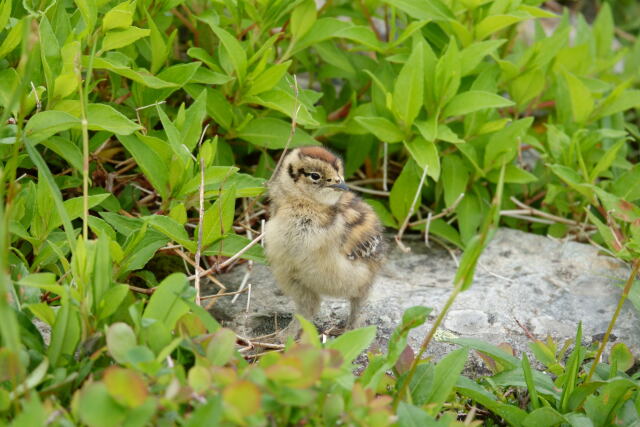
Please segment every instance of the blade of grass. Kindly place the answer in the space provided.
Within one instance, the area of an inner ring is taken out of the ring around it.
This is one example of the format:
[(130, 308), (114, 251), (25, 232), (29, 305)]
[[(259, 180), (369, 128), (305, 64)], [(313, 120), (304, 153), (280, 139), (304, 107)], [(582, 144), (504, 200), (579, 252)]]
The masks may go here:
[(625, 284), (625, 286), (619, 300), (615, 311), (613, 315), (601, 344), (598, 349), (591, 367), (585, 380), (585, 384), (590, 381), (594, 373), (610, 337), (611, 333), (619, 315), (623, 305), (626, 300), (637, 277), (640, 270), (640, 259), (636, 259), (633, 263), (632, 270)]
[(475, 236), (470, 245), (465, 252), (460, 262), (460, 266), (454, 280), (454, 288), (424, 340), (411, 366), (403, 386), (394, 399), (394, 409), (399, 403), (408, 394), (408, 387), (415, 372), (419, 362), (426, 351), (438, 328), (443, 321), (451, 306), (460, 292), (466, 290), (471, 285), (474, 275), (476, 263), (489, 240), (491, 232), (497, 227), (500, 216), (501, 203), (504, 184), (505, 168), (504, 164), (501, 169), (497, 189), (492, 202), (491, 208), (486, 217), (479, 234)]
[(522, 360), (522, 367), (525, 379), (529, 393), (530, 400), (532, 405), (534, 409), (539, 409), (540, 405), (539, 397), (533, 379), (533, 375), (531, 369), (530, 363), (526, 353), (523, 353)]

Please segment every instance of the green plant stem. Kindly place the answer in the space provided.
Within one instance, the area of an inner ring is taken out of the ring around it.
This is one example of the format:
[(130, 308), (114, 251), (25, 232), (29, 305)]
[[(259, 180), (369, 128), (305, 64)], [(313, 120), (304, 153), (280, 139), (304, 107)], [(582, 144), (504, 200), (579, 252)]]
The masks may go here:
[[(478, 240), (474, 243), (470, 242), (460, 263), (457, 274), (454, 279), (454, 288), (444, 306), (424, 340), (417, 355), (416, 355), (400, 390), (395, 397), (393, 404), (396, 410), (400, 401), (407, 395), (407, 391), (417, 368), (419, 362), (426, 351), (438, 328), (442, 322), (459, 293), (467, 289), (470, 285), (474, 275), (476, 264), (486, 245), (493, 230), (499, 224), (502, 197), (504, 184), (505, 168), (504, 164), (501, 169), (497, 189), (492, 201), (491, 208), (487, 214), (478, 236)], [(469, 258), (465, 259), (467, 255)]]
[[(88, 198), (89, 182), (89, 146), (88, 125), (86, 103), (83, 87), (83, 82), (81, 74), (80, 64), (78, 63), (76, 71), (78, 79), (78, 87), (81, 117), (83, 157), (83, 167), (82, 171), (83, 189), (83, 211), (82, 215), (83, 221), (83, 237), (86, 241), (88, 238), (88, 218), (89, 202)], [(79, 62), (82, 59), (78, 58), (77, 61)]]
[[(612, 317), (602, 342), (596, 354), (593, 362), (586, 379), (585, 378), (585, 383), (589, 382), (594, 374), (599, 361), (608, 342), (611, 333), (623, 306), (628, 296), (640, 269), (640, 259), (638, 259), (633, 262), (632, 270), (626, 282), (621, 296), (613, 316)], [(579, 346), (579, 343), (575, 344)]]

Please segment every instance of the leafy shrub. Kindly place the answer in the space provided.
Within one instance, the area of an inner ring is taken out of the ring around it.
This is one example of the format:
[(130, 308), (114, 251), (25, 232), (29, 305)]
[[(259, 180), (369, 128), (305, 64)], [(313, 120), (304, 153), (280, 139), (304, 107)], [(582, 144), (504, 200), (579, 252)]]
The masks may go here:
[[(556, 378), (531, 370), (526, 358), (520, 361), (485, 344), (469, 342), (435, 365), (406, 355), (406, 334), (426, 319), (427, 308), (408, 311), (384, 354), (372, 354), (362, 374), (354, 377), (350, 364), (373, 339), (372, 329), (357, 330), (320, 346), (312, 326), (307, 325), (304, 341), (256, 360), (236, 352), (236, 336), (224, 329), (199, 305), (187, 279), (167, 263), (167, 253), (199, 268), (201, 255), (212, 259), (215, 273), (229, 256), (264, 263), (260, 245), (248, 247), (262, 215), (262, 197), (279, 149), (321, 142), (345, 154), (346, 175), (377, 198), (369, 200), (388, 227), (423, 231), (466, 250), (452, 297), (470, 286), (476, 261), (500, 215), (504, 225), (593, 241), (635, 265), (620, 303), (629, 295), (640, 264), (639, 183), (637, 129), (639, 42), (616, 38), (611, 9), (605, 3), (592, 26), (568, 13), (558, 17), (540, 7), (541, 1), (335, 1), (317, 9), (314, 0), (223, 1), (0, 1), (0, 414), (20, 424), (83, 423), (91, 425), (212, 422), (260, 425), (267, 423), (357, 424), (366, 425), (455, 423), (457, 416), (450, 408), (476, 402), (498, 419), (517, 425), (579, 423), (589, 416), (597, 426), (621, 420), (632, 423), (637, 412), (637, 377), (625, 375), (630, 358), (620, 345), (610, 366), (591, 364), (588, 373), (581, 371), (587, 350), (577, 345), (566, 365), (558, 357), (549, 368)], [(476, 383), (460, 376), (470, 346), (488, 354), (503, 370)], [(528, 390), (527, 405), (505, 397), (514, 387)], [(550, 362), (548, 348), (539, 343), (532, 349), (542, 363)], [(34, 325), (35, 318), (52, 328), (47, 344)]]

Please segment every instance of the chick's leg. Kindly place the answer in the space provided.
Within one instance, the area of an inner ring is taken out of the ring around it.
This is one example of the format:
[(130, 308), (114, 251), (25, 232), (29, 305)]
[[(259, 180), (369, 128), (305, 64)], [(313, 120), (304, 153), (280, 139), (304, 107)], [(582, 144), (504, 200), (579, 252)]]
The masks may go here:
[[(300, 315), (311, 322), (312, 322), (319, 309), (321, 301), (319, 294), (303, 286), (298, 283), (294, 283), (293, 286), (287, 287), (286, 292), (285, 293), (292, 298), (296, 306), (296, 310), (295, 313)], [(301, 327), (300, 322), (294, 317), (288, 326), (282, 331), (283, 335), (290, 336), (295, 336), (300, 331)]]
[(346, 329), (353, 329), (361, 326), (361, 322), (360, 315), (361, 308), (366, 298), (367, 297), (355, 297), (350, 299), (350, 313), (347, 322)]

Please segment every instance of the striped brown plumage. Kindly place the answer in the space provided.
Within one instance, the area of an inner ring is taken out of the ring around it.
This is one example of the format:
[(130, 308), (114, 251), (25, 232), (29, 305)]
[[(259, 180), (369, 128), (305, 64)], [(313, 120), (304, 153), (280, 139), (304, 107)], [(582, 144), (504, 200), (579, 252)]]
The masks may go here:
[[(279, 287), (294, 300), (297, 312), (310, 320), (318, 312), (322, 295), (349, 299), (351, 305), (351, 311), (347, 324), (348, 329), (357, 325), (359, 311), (384, 260), (385, 246), (380, 221), (370, 206), (346, 188), (343, 176), (344, 172), (342, 160), (328, 150), (315, 146), (295, 149), (288, 154), (269, 185), (271, 204), (271, 216), (266, 226), (265, 246), (267, 256)], [(299, 327), (295, 321), (283, 332), (288, 335), (297, 332)]]

